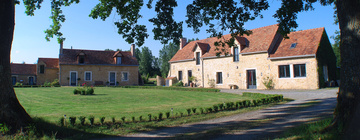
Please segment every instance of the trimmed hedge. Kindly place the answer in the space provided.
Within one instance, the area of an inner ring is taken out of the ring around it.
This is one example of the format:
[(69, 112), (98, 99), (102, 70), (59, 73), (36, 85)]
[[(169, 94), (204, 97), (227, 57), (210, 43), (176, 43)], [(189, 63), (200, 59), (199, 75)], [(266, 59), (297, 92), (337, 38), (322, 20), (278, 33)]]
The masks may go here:
[(187, 91), (191, 91), (208, 92), (220, 92), (220, 90), (219, 89), (205, 88), (193, 88), (177, 87), (171, 87), (155, 86), (116, 86), (114, 87), (128, 88), (132, 88), (149, 89), (155, 89), (172, 90)]

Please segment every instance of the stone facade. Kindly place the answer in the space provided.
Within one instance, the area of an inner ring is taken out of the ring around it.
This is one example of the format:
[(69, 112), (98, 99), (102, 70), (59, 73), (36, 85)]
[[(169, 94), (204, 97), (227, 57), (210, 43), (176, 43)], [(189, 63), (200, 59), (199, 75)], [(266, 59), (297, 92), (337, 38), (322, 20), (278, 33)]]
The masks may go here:
[[(277, 34), (273, 35), (272, 40), (268, 40), (261, 44), (252, 43), (251, 40), (261, 40), (253, 36), (251, 37), (236, 39), (235, 46), (224, 49), (228, 52), (227, 56), (223, 53), (217, 57), (212, 49), (216, 48), (211, 44), (218, 38), (210, 38), (202, 40), (190, 42), (179, 50), (177, 54), (169, 61), (170, 67), (169, 77), (176, 77), (182, 80), (185, 86), (189, 85), (189, 71), (191, 71), (191, 75), (196, 77), (195, 85), (198, 87), (203, 87), (228, 88), (233, 87), (241, 89), (249, 89), (253, 88), (260, 89), (268, 89), (264, 84), (271, 80), (274, 89), (317, 89), (323, 87), (320, 81), (324, 80), (326, 81), (335, 80), (336, 75), (334, 69), (336, 69), (335, 64), (336, 57), (331, 50), (331, 46), (323, 28), (320, 28), (296, 32), (289, 35), (293, 39), (284, 40)], [(262, 30), (266, 31), (266, 28), (275, 28), (270, 26), (255, 30), (253, 34), (258, 34)], [(258, 45), (268, 46), (269, 47), (256, 48)], [(319, 57), (319, 54), (325, 54), (324, 59)], [(294, 48), (289, 48), (295, 44), (291, 42), (296, 42)], [(328, 52), (321, 52), (326, 49)], [(250, 42), (246, 43), (247, 38)], [(208, 42), (208, 46), (204, 45)], [(328, 71), (322, 69), (329, 69)], [(250, 44), (256, 44), (253, 46)], [(202, 54), (199, 56), (196, 54)], [(236, 49), (237, 53), (234, 52)]]
[[(76, 74), (76, 85), (83, 85), (81, 84), (85, 83), (88, 85), (109, 85), (109, 73), (111, 72), (115, 72), (115, 81), (117, 81), (119, 86), (130, 85), (138, 85), (138, 66), (114, 66), (94, 65), (60, 65), (60, 84), (64, 86), (70, 85), (70, 78), (71, 80), (70, 72), (75, 72)], [(85, 80), (85, 72), (89, 72), (91, 73), (90, 80)], [(127, 79), (123, 78), (123, 73), (127, 73)]]
[(59, 70), (58, 63), (59, 63), (57, 58), (40, 58), (38, 59), (37, 68), (37, 83), (38, 85), (42, 85), (46, 82), (50, 82), (50, 83), (54, 81), (55, 79), (59, 79)]
[(11, 73), (12, 83), (14, 86), (17, 82), (22, 84), (25, 85), (36, 85), (37, 81), (36, 70), (36, 64), (20, 64), (12, 63), (10, 64), (11, 68)]

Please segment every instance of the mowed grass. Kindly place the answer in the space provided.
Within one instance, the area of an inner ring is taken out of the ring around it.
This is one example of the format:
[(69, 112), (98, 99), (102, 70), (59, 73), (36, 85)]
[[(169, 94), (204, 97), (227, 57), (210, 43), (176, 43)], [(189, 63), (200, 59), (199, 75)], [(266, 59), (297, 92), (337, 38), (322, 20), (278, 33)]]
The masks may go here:
[(118, 120), (123, 117), (130, 121), (131, 117), (136, 117), (143, 116), (144, 120), (148, 114), (158, 115), (159, 111), (164, 113), (173, 109), (173, 114), (180, 114), (180, 112), (186, 113), (186, 109), (195, 107), (197, 108), (212, 107), (212, 105), (225, 102), (231, 102), (249, 99), (252, 100), (251, 98), (235, 94), (224, 93), (206, 92), (182, 91), (169, 90), (149, 89), (119, 88), (107, 87), (95, 87), (95, 95), (75, 95), (71, 92), (78, 87), (53, 87), (51, 88), (15, 88), (16, 94), (20, 102), (28, 113), (33, 117), (40, 117), (48, 121), (55, 122), (64, 115), (77, 117), (82, 116), (88, 117), (91, 115), (95, 116), (96, 123), (98, 122), (100, 117), (105, 116), (107, 121), (110, 121), (111, 117), (115, 117)]

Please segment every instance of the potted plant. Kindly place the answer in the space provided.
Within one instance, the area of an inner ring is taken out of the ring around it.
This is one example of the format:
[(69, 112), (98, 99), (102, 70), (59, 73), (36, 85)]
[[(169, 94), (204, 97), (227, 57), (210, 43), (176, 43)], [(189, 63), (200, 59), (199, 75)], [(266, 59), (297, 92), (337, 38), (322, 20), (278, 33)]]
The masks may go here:
[(120, 82), (116, 81), (116, 86), (120, 85), (119, 84), (119, 83)]
[(82, 79), (78, 78), (76, 79), (79, 81)]
[(196, 77), (195, 76), (191, 76), (190, 78), (189, 76), (190, 86), (191, 87), (193, 87), (195, 82), (196, 82)]

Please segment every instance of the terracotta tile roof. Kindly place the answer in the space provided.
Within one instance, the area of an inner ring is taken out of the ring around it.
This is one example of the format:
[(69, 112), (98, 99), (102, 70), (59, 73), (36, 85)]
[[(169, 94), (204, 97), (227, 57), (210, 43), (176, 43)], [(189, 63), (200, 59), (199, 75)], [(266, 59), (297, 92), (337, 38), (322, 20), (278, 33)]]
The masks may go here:
[[(270, 54), (270, 57), (283, 57), (292, 56), (307, 55), (311, 55), (316, 54), (318, 47), (322, 37), (323, 33), (326, 30), (323, 28), (317, 28), (313, 29), (305, 30), (301, 31), (293, 32), (288, 35), (290, 39), (283, 39), (279, 46), (278, 46), (274, 52)], [(290, 48), (291, 44), (294, 44), (292, 43), (296, 43), (296, 44), (295, 48)]]
[(11, 63), (11, 74), (14, 75), (36, 75), (36, 64), (23, 64)]
[(38, 64), (40, 62), (44, 62), (46, 64), (46, 68), (59, 68), (59, 59), (57, 58), (38, 58)]
[(85, 55), (85, 59), (84, 64), (100, 64), (115, 65), (116, 63), (114, 57), (114, 55), (120, 53), (123, 55), (122, 60), (122, 65), (138, 65), (136, 58), (131, 55), (131, 52), (127, 51), (120, 51), (122, 52), (114, 51), (108, 51), (90, 50), (70, 49), (63, 49), (63, 53), (60, 57), (59, 62), (60, 60), (60, 64), (78, 64), (78, 60), (77, 57), (80, 53), (84, 53)]
[[(278, 25), (276, 24), (259, 28), (251, 30), (253, 32), (249, 36), (245, 35), (241, 37), (240, 36), (236, 38), (240, 43), (241, 44), (246, 44), (246, 41), (248, 41), (248, 46), (241, 50), (241, 53), (252, 52), (263, 51), (267, 51), (276, 34), (278, 29)], [(220, 56), (225, 54), (225, 52), (231, 53), (231, 48), (226, 44), (224, 48), (223, 47), (219, 47), (218, 46), (219, 50), (215, 50), (216, 46), (213, 44), (217, 41), (222, 40), (227, 40), (231, 38), (231, 34), (228, 34), (223, 36), (219, 39), (216, 37), (209, 38), (190, 42), (177, 52), (169, 62), (184, 60), (190, 59), (194, 59), (193, 51), (194, 49), (197, 45), (195, 44), (208, 44), (210, 47), (209, 51), (201, 56), (202, 58), (207, 57), (212, 57), (216, 56), (216, 53), (220, 52)], [(201, 45), (199, 45), (200, 47), (201, 49)]]
[(207, 52), (208, 50), (209, 48), (210, 50), (210, 47), (208, 43), (205, 43), (197, 42), (197, 44), (201, 50), (203, 54)]

